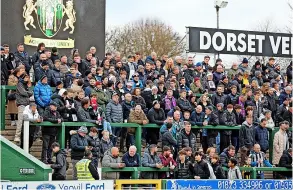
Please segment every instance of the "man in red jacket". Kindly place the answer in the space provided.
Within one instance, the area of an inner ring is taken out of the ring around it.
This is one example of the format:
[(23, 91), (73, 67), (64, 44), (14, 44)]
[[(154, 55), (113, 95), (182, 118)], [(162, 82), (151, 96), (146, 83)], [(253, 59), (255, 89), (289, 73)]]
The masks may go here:
[(176, 161), (173, 158), (173, 154), (172, 156), (170, 147), (166, 146), (164, 146), (163, 149), (163, 154), (162, 154), (158, 157), (160, 158), (162, 163), (164, 167), (169, 167), (171, 171), (169, 172), (163, 173), (165, 172), (160, 172), (160, 178), (158, 179), (172, 179), (174, 177), (174, 173), (173, 171), (174, 169), (177, 165)]

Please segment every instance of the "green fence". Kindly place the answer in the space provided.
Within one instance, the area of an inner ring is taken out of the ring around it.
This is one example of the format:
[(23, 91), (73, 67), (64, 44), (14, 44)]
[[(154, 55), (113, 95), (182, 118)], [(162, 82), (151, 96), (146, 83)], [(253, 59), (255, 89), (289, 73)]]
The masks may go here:
[(44, 164), (33, 156), (27, 153), (22, 149), (17, 146), (0, 135), (1, 145), (1, 180), (18, 181), (46, 181), (51, 180), (51, 176), (52, 170), (49, 166)]
[[(58, 137), (59, 142), (62, 148), (65, 148), (65, 131), (66, 127), (70, 127), (74, 126), (78, 127), (84, 125), (88, 127), (96, 126), (98, 125), (90, 123), (84, 122), (63, 122), (59, 124), (53, 124), (49, 122), (37, 123), (31, 123), (25, 122), (25, 125), (34, 125), (46, 127), (46, 126), (50, 126), (54, 125), (60, 127)], [(113, 127), (117, 127), (136, 128), (135, 140), (135, 144), (138, 152), (141, 152), (141, 145), (142, 131), (142, 127), (149, 128), (159, 128), (160, 126), (153, 124), (141, 125), (133, 123), (111, 123), (112, 128)], [(220, 131), (223, 130), (238, 130), (241, 128), (238, 126), (231, 127), (227, 126), (223, 126), (219, 125), (217, 126), (206, 126), (202, 127), (198, 126), (192, 126), (193, 129), (215, 129)], [(270, 151), (269, 158), (270, 162), (272, 161), (273, 155), (273, 139), (274, 135), (279, 129), (280, 128), (276, 128), (273, 130), (269, 129), (269, 147), (270, 145), (269, 153)], [(28, 127), (23, 127), (26, 129)], [(289, 129), (292, 130), (292, 128)], [(28, 134), (28, 129), (27, 132)]]
[[(170, 169), (166, 167), (164, 167), (161, 169), (146, 167), (127, 167), (118, 169), (114, 168), (102, 168), (102, 173), (117, 172), (131, 172), (132, 174), (132, 179), (139, 179), (139, 172), (143, 171), (148, 172), (166, 172), (170, 171)], [(271, 171), (269, 172), (278, 171), (292, 171), (292, 169), (290, 169), (283, 167), (271, 167), (273, 168), (265, 167), (240, 167), (240, 170), (243, 171), (250, 171), (251, 173), (251, 179), (257, 179), (257, 171)], [(228, 169), (224, 167), (223, 168), (226, 172)], [(176, 171), (176, 168), (175, 170), (172, 171)]]

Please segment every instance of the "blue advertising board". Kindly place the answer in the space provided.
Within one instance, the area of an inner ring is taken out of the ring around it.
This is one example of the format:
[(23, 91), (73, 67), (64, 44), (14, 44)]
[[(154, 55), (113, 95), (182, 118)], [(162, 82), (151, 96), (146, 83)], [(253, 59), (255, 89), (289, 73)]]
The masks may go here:
[(292, 189), (292, 181), (290, 180), (167, 180), (166, 185), (166, 189), (186, 190), (201, 189), (211, 189), (209, 190), (216, 189), (220, 190), (231, 189), (255, 189), (253, 190), (262, 189)]

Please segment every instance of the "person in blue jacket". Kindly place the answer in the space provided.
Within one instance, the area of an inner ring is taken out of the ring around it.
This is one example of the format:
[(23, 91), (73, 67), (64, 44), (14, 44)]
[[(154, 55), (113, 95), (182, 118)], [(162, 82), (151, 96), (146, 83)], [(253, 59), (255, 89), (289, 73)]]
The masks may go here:
[(38, 111), (40, 115), (42, 115), (45, 109), (49, 104), (51, 100), (52, 92), (51, 87), (47, 84), (48, 80), (46, 75), (43, 75), (38, 82), (34, 88), (34, 98), (37, 105)]

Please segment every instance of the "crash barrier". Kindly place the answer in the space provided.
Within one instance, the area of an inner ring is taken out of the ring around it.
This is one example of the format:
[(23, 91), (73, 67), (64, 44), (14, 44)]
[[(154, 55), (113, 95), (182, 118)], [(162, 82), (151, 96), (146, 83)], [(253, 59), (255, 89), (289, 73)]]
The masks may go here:
[(73, 189), (80, 190), (107, 190), (114, 189), (114, 180), (97, 180), (95, 181), (46, 181), (38, 182), (40, 181), (20, 182), (5, 182), (1, 183), (2, 188), (0, 189), (5, 190), (10, 190), (14, 189), (21, 190), (30, 190), (34, 189), (39, 190), (45, 190), (43, 189), (50, 190), (70, 190), (68, 189), (75, 190)]
[[(122, 176), (123, 174), (123, 172), (131, 172), (132, 174), (132, 179), (139, 179), (139, 172), (143, 171), (146, 172), (166, 172), (170, 171), (170, 169), (166, 167), (163, 167), (162, 169), (146, 167), (127, 167), (123, 168), (102, 168), (102, 173), (117, 172), (121, 172)], [(260, 171), (264, 171), (277, 172), (281, 171), (284, 172), (288, 171), (292, 171), (292, 168), (278, 167), (240, 167), (240, 171), (250, 171), (251, 173), (251, 179), (257, 179), (257, 172)], [(226, 171), (229, 170), (225, 167), (222, 168)], [(176, 168), (172, 171), (176, 172)]]
[(52, 174), (52, 169), (47, 165), (37, 159), (33, 156), (29, 154), (2, 136), (0, 134), (1, 146), (1, 180), (20, 181), (50, 181)]
[(166, 189), (216, 189), (220, 190), (229, 189), (246, 189), (244, 190), (251, 189), (292, 189), (292, 181), (290, 180), (166, 180), (165, 190)]
[[(83, 125), (89, 127), (97, 126), (96, 124), (85, 122), (63, 122), (58, 124), (54, 124), (50, 122), (35, 123), (26, 121), (24, 123), (23, 135), (24, 141), (24, 150), (29, 153), (29, 140), (28, 142), (29, 134), (29, 125), (40, 126), (44, 127), (51, 126), (55, 126), (59, 128), (58, 133), (58, 142), (60, 143), (61, 147), (61, 148), (65, 148), (65, 131), (66, 127), (79, 127)], [(111, 123), (112, 128), (113, 127), (117, 127), (136, 128), (135, 135), (135, 144), (137, 148), (137, 152), (141, 153), (142, 140), (141, 142), (142, 136), (142, 127), (147, 128), (158, 128), (162, 127), (155, 124), (151, 124), (141, 125), (134, 123)], [(241, 128), (238, 126), (232, 126), (234, 127), (227, 126), (223, 126), (220, 125), (216, 126), (203, 126), (205, 127), (197, 126), (192, 126), (193, 129), (211, 129), (215, 130), (215, 129), (220, 131), (223, 130), (238, 130)], [(274, 134), (280, 129), (276, 127), (273, 130), (269, 129), (269, 158), (270, 162), (272, 162), (273, 154), (273, 144)], [(292, 131), (292, 127), (288, 129)]]
[[(16, 90), (16, 86), (12, 86), (2, 85), (1, 87), (0, 85), (1, 93), (1, 109), (0, 107), (1, 111), (1, 130), (5, 130), (5, 119), (6, 109), (5, 107), (7, 99), (7, 95), (9, 90)], [(198, 97), (199, 97), (203, 94), (194, 94)], [(52, 91), (56, 90), (55, 89), (55, 87), (51, 87)], [(33, 86), (29, 89), (33, 90), (34, 86)]]

